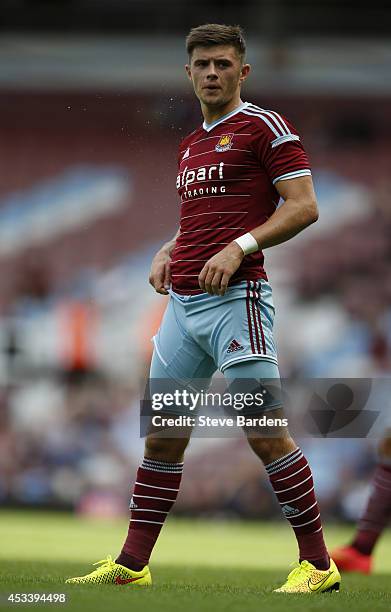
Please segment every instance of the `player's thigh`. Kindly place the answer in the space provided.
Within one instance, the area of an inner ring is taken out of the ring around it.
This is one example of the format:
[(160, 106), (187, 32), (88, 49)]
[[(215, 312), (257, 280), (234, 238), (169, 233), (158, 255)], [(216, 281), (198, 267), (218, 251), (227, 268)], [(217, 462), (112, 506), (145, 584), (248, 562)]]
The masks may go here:
[(180, 461), (192, 434), (193, 426), (192, 422), (186, 422), (186, 417), (193, 413), (189, 406), (184, 405), (183, 399), (185, 393), (189, 393), (189, 383), (183, 380), (174, 378), (170, 375), (169, 369), (162, 362), (155, 349), (153, 353), (150, 370), (150, 377), (147, 383), (141, 416), (141, 428), (142, 434), (145, 438), (145, 453), (147, 457), (157, 459), (169, 461)]
[(251, 415), (261, 414), (265, 412), (276, 411), (282, 408), (281, 387), (280, 374), (277, 364), (268, 360), (250, 360), (235, 363), (224, 369), (224, 376), (228, 385), (230, 393), (238, 398), (242, 397), (243, 408), (241, 408), (242, 414)]
[[(154, 340), (155, 347), (151, 363), (149, 383), (149, 403), (151, 416), (159, 412), (159, 423), (166, 417), (194, 417), (198, 411), (197, 394), (200, 390), (206, 390), (216, 369), (214, 361), (190, 335), (185, 328), (186, 318), (181, 306), (176, 304), (172, 298), (169, 303), (158, 333)], [(167, 429), (163, 435), (169, 436), (171, 432), (174, 437), (185, 437), (191, 434), (192, 426), (187, 423), (179, 424), (175, 429)]]
[(190, 383), (199, 379), (210, 379), (217, 368), (213, 359), (194, 339), (188, 332), (184, 307), (171, 298), (166, 309), (159, 331), (154, 338), (154, 352), (151, 364), (150, 379), (167, 377), (179, 381)]

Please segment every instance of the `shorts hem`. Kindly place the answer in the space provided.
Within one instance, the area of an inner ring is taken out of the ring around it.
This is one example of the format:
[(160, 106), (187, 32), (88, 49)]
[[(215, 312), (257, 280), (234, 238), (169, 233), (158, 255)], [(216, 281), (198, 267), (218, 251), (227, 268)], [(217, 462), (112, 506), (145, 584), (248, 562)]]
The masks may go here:
[(218, 369), (223, 373), (226, 368), (231, 365), (238, 362), (243, 361), (262, 360), (266, 361), (270, 361), (278, 366), (278, 362), (277, 358), (263, 354), (259, 354), (253, 353), (255, 354), (242, 355), (228, 360), (223, 363)]

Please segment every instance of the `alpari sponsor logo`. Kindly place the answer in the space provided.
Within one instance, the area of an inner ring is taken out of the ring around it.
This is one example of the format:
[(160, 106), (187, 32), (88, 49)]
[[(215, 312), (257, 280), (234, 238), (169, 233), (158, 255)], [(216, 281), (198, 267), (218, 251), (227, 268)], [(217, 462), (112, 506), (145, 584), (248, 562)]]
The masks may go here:
[(233, 142), (233, 134), (225, 134), (220, 137), (220, 138), (218, 142), (215, 147), (216, 152), (224, 152), (230, 149), (231, 149)]
[(224, 179), (224, 174), (223, 170), (224, 166), (224, 162), (221, 162), (217, 165), (215, 165), (200, 167), (197, 169), (190, 169), (186, 166), (182, 172), (178, 174), (176, 184), (177, 189), (184, 187), (187, 189), (190, 184), (206, 181), (212, 181), (215, 179)]
[(285, 517), (293, 516), (299, 513), (299, 509), (293, 507), (287, 504), (282, 507), (282, 513), (283, 513)]

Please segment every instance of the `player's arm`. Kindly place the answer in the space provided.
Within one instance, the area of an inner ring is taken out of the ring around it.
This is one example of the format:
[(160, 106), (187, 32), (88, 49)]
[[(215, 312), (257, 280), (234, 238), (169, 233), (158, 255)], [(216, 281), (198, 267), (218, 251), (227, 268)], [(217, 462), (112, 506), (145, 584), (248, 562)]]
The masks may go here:
[(171, 280), (170, 269), (171, 255), (176, 243), (176, 240), (180, 233), (179, 228), (174, 237), (163, 245), (153, 258), (149, 277), (149, 281), (156, 291), (157, 292), (163, 295), (167, 295)]
[[(318, 219), (318, 210), (311, 176), (304, 176), (298, 178), (277, 182), (275, 186), (284, 202), (265, 223), (252, 229), (250, 233), (257, 243), (260, 250), (285, 242), (313, 223)], [(199, 285), (202, 290), (214, 295), (224, 295), (231, 277), (239, 267), (245, 255), (242, 249), (237, 242), (233, 241), (222, 250), (206, 262), (199, 276)]]
[(275, 186), (279, 194), (283, 198), (284, 202), (265, 223), (251, 230), (251, 232), (258, 244), (260, 250), (283, 243), (293, 237), (308, 226), (317, 221), (319, 214), (312, 180), (311, 176), (304, 176), (299, 178), (287, 180), (278, 181)]

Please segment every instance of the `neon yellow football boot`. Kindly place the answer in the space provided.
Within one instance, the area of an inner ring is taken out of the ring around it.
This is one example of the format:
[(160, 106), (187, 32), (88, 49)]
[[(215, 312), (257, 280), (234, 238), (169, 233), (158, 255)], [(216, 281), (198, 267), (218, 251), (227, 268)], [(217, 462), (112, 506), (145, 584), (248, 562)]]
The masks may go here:
[(84, 576), (66, 579), (66, 583), (71, 584), (104, 584), (129, 585), (146, 586), (152, 584), (151, 574), (148, 566), (145, 566), (141, 571), (137, 572), (129, 569), (113, 561), (112, 557), (108, 556), (107, 558), (94, 563), (94, 565), (101, 565), (97, 569)]
[(289, 574), (286, 582), (279, 588), (274, 590), (274, 592), (283, 593), (321, 593), (334, 591), (338, 592), (340, 587), (341, 577), (337, 567), (332, 559), (330, 559), (330, 566), (328, 570), (324, 571), (316, 569), (311, 563), (305, 560), (298, 564), (293, 571)]

